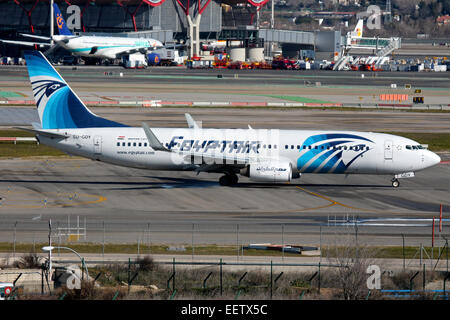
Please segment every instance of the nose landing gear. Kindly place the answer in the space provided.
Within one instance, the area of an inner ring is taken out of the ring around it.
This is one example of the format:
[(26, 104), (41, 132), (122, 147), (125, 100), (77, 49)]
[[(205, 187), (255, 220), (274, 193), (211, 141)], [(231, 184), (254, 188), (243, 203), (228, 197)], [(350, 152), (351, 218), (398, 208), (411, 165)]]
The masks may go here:
[(397, 188), (400, 186), (400, 183), (398, 179), (394, 178), (390, 181), (392, 182), (392, 187)]
[(234, 185), (238, 183), (238, 177), (236, 174), (232, 173), (230, 174), (226, 174), (219, 179), (219, 184), (222, 186), (229, 186)]
[(391, 181), (392, 183), (392, 187), (397, 188), (400, 186), (400, 183), (398, 179), (412, 178), (415, 176), (414, 172), (404, 172), (406, 173), (396, 174)]

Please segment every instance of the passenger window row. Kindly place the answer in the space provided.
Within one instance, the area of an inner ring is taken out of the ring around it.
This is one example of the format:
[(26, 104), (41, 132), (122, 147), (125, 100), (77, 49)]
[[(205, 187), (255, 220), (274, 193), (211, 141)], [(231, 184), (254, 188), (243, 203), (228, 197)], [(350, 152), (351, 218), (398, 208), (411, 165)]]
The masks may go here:
[(117, 146), (120, 147), (120, 146), (125, 147), (125, 146), (132, 147), (130, 146), (137, 147), (146, 147), (148, 146), (147, 142), (141, 143), (143, 142), (132, 142), (134, 143), (128, 142), (117, 142)]
[(315, 146), (314, 148), (310, 146), (302, 145), (304, 146), (296, 145), (298, 146), (290, 145), (285, 145), (285, 149), (287, 150), (289, 149), (293, 150), (296, 148), (297, 150), (304, 149), (326, 150), (351, 150), (356, 151), (369, 150), (369, 146), (349, 146), (351, 147), (343, 146), (319, 146)]

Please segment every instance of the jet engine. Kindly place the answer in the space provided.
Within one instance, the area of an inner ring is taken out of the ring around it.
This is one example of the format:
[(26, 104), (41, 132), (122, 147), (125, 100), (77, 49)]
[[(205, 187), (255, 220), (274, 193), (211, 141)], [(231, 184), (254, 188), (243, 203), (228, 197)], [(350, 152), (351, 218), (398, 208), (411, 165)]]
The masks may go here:
[(293, 174), (292, 166), (290, 162), (259, 162), (255, 163), (251, 163), (245, 168), (241, 170), (241, 175), (249, 177), (252, 181), (267, 182), (273, 183), (274, 182), (289, 182), (293, 178), (298, 178), (299, 174), (297, 173)]

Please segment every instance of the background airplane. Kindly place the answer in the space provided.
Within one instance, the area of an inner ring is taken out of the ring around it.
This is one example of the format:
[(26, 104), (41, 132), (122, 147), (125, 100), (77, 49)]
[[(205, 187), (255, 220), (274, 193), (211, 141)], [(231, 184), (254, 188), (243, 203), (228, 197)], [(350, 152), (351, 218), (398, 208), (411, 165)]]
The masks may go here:
[(5, 43), (9, 43), (23, 45), (44, 47), (48, 46), (52, 48), (49, 52), (54, 50), (59, 46), (69, 51), (74, 55), (87, 58), (110, 59), (120, 58), (123, 56), (135, 53), (146, 53), (165, 46), (159, 40), (138, 38), (124, 37), (87, 36), (81, 35), (75, 35), (69, 30), (57, 4), (54, 4), (54, 12), (59, 35), (54, 35), (52, 38), (48, 37), (26, 34), (22, 36), (45, 40), (54, 40), (56, 44), (52, 47), (51, 43), (41, 42), (32, 42), (9, 40), (0, 40)]
[(289, 182), (305, 173), (338, 174), (372, 174), (393, 176), (392, 187), (399, 187), (399, 178), (413, 177), (415, 171), (423, 170), (440, 162), (439, 156), (421, 146), (418, 142), (403, 137), (380, 133), (345, 131), (257, 129), (208, 129), (200, 127), (191, 117), (187, 115), (188, 128), (151, 128), (145, 123), (140, 127), (132, 127), (102, 118), (89, 111), (83, 103), (40, 51), (25, 52), (28, 71), (41, 123), (28, 131), (34, 132), (41, 143), (57, 148), (67, 153), (117, 165), (145, 169), (224, 173), (219, 181), (221, 185), (232, 185), (238, 183), (238, 174), (249, 177), (251, 180), (272, 183)]

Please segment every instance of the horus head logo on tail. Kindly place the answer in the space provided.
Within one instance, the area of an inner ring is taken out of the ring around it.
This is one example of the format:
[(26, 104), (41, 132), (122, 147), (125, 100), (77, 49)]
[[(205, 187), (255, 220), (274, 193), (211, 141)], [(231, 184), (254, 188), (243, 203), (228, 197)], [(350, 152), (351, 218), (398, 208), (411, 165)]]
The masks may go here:
[(51, 95), (60, 89), (67, 86), (65, 83), (59, 81), (46, 79), (44, 80), (37, 80), (32, 82), (32, 84), (33, 92), (36, 98), (38, 108), (43, 100), (43, 99), (47, 102)]

